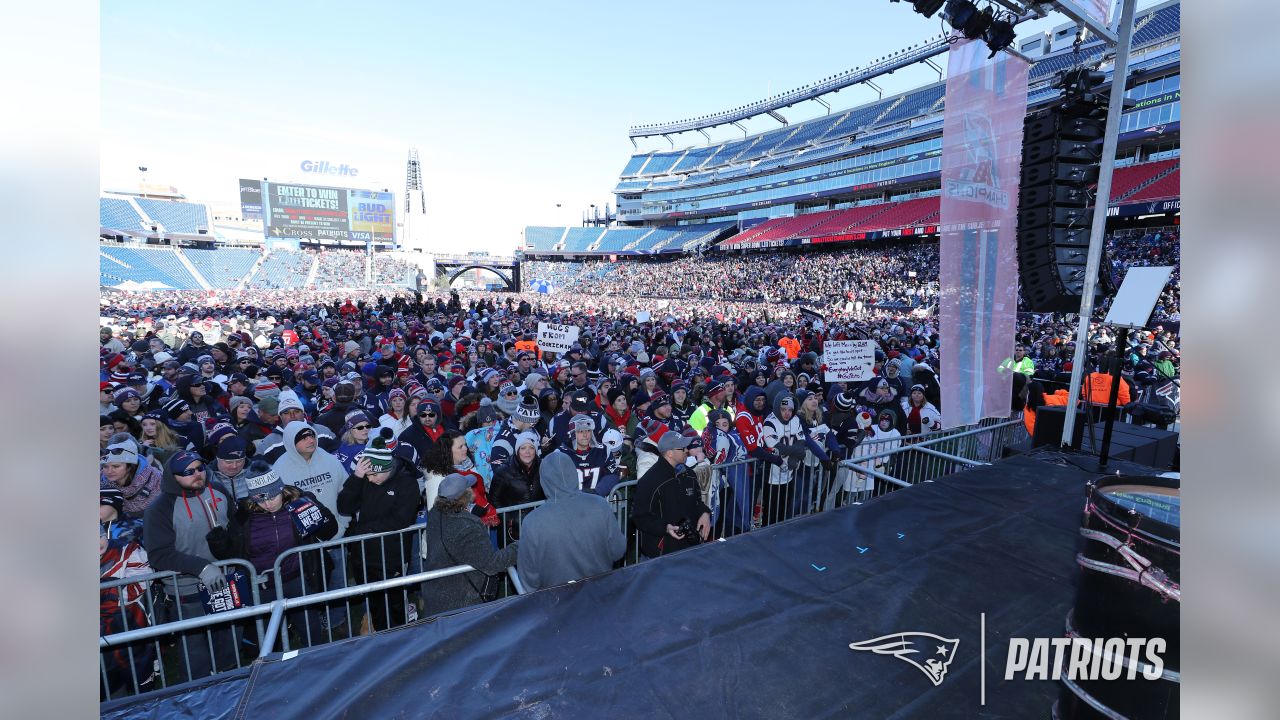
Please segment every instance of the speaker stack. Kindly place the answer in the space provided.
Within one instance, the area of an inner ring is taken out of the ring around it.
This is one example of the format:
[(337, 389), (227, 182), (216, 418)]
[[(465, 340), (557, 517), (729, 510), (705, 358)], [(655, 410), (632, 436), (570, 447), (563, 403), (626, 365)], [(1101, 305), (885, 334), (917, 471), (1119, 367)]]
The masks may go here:
[[(1064, 92), (1059, 103), (1028, 116), (1024, 127), (1022, 171), (1018, 223), (1019, 269), (1023, 295), (1031, 312), (1078, 312), (1083, 293), (1093, 211), (1093, 191), (1099, 174), (1099, 146), (1105, 130), (1106, 97), (1095, 90), (1105, 77), (1100, 73), (1081, 69), (1064, 73), (1055, 85)], [(1100, 265), (1099, 294), (1115, 292), (1104, 260)]]

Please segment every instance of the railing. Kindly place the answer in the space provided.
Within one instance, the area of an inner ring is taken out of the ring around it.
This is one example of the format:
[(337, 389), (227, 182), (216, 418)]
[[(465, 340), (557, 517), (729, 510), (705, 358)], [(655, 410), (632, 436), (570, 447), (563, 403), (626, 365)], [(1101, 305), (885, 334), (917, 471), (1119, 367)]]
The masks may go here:
[[(252, 589), (244, 607), (196, 617), (183, 617), (180, 602), (176, 619), (155, 612), (164, 599), (158, 583), (178, 578), (178, 572), (160, 572), (100, 584), (103, 591), (139, 584), (145, 589), (138, 600), (149, 622), (135, 625), (122, 608), (123, 630), (100, 638), (100, 671), (103, 688), (114, 688), (119, 697), (244, 667), (246, 652), (261, 658), (280, 648), (285, 651), (417, 622), (417, 604), (431, 581), (473, 570), (468, 566), (422, 571), (422, 523), (396, 531), (356, 536), (298, 547), (281, 554), (271, 569), (259, 574), (243, 559), (216, 563), (245, 573)], [(863, 443), (848, 452), (848, 457), (823, 463), (811, 460), (777, 466), (753, 460), (696, 468), (704, 499), (713, 511), (713, 537), (725, 539), (807, 515), (866, 501), (874, 497), (999, 459), (1007, 448), (1028, 439), (1022, 418), (984, 421), (979, 426)], [(606, 497), (628, 542), (626, 551), (616, 568), (641, 562), (641, 536), (631, 522), (637, 479), (617, 484)], [(499, 509), (499, 525), (490, 531), (495, 546), (501, 548), (518, 539), (522, 520), (544, 501)], [(526, 592), (514, 567), (501, 577), (499, 598)], [(278, 580), (295, 561), (299, 574), (283, 583)]]

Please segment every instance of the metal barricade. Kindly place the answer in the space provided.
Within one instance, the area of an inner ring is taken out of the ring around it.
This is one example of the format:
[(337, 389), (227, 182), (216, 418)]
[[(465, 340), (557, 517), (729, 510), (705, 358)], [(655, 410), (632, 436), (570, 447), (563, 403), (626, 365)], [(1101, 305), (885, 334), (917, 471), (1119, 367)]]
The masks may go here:
[[(104, 700), (131, 695), (242, 667), (245, 663), (241, 650), (246, 639), (255, 649), (264, 641), (264, 629), (259, 621), (251, 638), (245, 635), (254, 625), (235, 624), (224, 630), (193, 630), (171, 638), (120, 642), (112, 642), (111, 638), (149, 628), (164, 627), (163, 635), (181, 631), (182, 623), (202, 617), (218, 617), (224, 613), (205, 614), (198, 593), (175, 597), (165, 589), (165, 580), (176, 586), (180, 577), (190, 580), (191, 576), (173, 571), (159, 571), (100, 583), (100, 626), (108, 625), (113, 631), (100, 639), (100, 698)], [(229, 572), (234, 569), (244, 574), (250, 597), (241, 599), (247, 606), (259, 603), (258, 578), (251, 564), (243, 560), (228, 560), (211, 563)], [(107, 604), (115, 604), (114, 610), (106, 611)]]
[[(214, 666), (219, 672), (243, 667), (240, 636), (256, 624), (257, 651), (264, 656), (278, 644), (286, 651), (296, 644), (309, 646), (355, 635), (360, 618), (369, 618), (368, 632), (415, 622), (418, 601), (427, 581), (473, 570), (468, 566), (423, 572), (417, 546), (423, 524), (399, 530), (339, 539), (297, 547), (279, 555), (270, 571), (258, 575), (246, 560), (218, 561), (217, 566), (241, 569), (250, 580), (252, 605), (212, 615), (184, 617), (180, 602), (172, 620), (155, 611), (165, 596), (159, 582), (176, 578), (178, 573), (164, 572), (101, 583), (102, 592), (118, 592), (140, 583), (145, 591), (117, 609), (122, 621), (120, 630), (100, 639), (103, 697), (118, 697), (193, 679), (192, 655), (205, 650), (213, 657), (216, 643), (229, 637), (237, 650), (231, 667)], [(711, 466), (698, 473), (705, 498), (713, 511), (713, 537), (728, 538), (777, 523), (855, 503), (957, 471), (998, 460), (1010, 445), (1028, 441), (1024, 423), (1019, 419), (983, 421), (978, 426), (862, 443), (834, 462), (819, 463), (810, 455), (797, 462), (776, 465), (753, 459)], [(640, 534), (631, 522), (638, 479), (617, 483), (606, 498), (629, 544), (619, 567), (640, 562)], [(546, 501), (498, 509), (499, 525), (490, 532), (496, 549), (519, 539), (519, 527), (527, 515)], [(525, 593), (517, 573), (503, 573), (498, 597)], [(142, 609), (143, 624), (129, 617), (134, 605)], [(148, 682), (150, 666), (157, 678)], [(262, 618), (271, 618), (264, 630)]]
[[(122, 650), (162, 644), (173, 635), (184, 637), (194, 633), (213, 634), (233, 631), (236, 627), (252, 622), (263, 628), (262, 618), (269, 618), (253, 653), (258, 659), (275, 652), (276, 644), (284, 635), (286, 613), (319, 605), (327, 605), (372, 593), (389, 592), (472, 571), (474, 567), (462, 565), (431, 571), (426, 571), (365, 584), (339, 588), (301, 597), (278, 599), (262, 604), (248, 605), (237, 609), (155, 625), (140, 627), (100, 637), (100, 651), (105, 654)], [(125, 583), (147, 582), (174, 575), (174, 573), (155, 573), (121, 581)], [(162, 678), (160, 684), (146, 691), (153, 690), (195, 678)], [(218, 669), (218, 672), (227, 672), (243, 666), (238, 657), (235, 668)], [(242, 560), (217, 564), (244, 566)], [(121, 692), (111, 697), (122, 697), (130, 693)], [(104, 669), (101, 673), (105, 679), (108, 672)]]

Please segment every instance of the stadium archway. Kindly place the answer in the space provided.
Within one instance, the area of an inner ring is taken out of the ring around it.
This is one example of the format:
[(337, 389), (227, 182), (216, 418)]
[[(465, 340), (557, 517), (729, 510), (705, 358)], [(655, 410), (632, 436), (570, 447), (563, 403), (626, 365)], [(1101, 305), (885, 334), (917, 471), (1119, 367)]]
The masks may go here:
[[(450, 285), (465, 273), (470, 270), (482, 270), (487, 271), (498, 277), (505, 285), (508, 292), (518, 292), (511, 276), (492, 266), (484, 264), (473, 264), (461, 266), (449, 275), (449, 283)], [(454, 268), (450, 268), (439, 274), (445, 274)]]

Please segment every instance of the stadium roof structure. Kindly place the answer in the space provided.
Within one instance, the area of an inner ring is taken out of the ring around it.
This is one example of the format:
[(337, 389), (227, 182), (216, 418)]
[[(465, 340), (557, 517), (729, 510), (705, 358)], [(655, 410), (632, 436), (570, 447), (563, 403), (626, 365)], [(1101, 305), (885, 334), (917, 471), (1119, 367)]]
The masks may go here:
[[(705, 133), (706, 129), (733, 123), (747, 136), (746, 130), (736, 123), (766, 114), (786, 126), (790, 122), (778, 111), (812, 99), (831, 109), (823, 97), (856, 84), (866, 84), (883, 95), (872, 80), (917, 63), (930, 64), (943, 80), (943, 71), (930, 59), (950, 50), (949, 33), (932, 36), (929, 40), (878, 59), (865, 67), (858, 67), (750, 104), (712, 114), (670, 122), (632, 126), (627, 134), (634, 144), (636, 138), (663, 136), (693, 131)], [(1045, 17), (1049, 11), (1056, 10), (1073, 19), (1093, 34), (1095, 41), (1104, 41), (1114, 46), (1116, 37), (1112, 29), (1096, 21), (1074, 0), (1056, 0), (1052, 2), (1035, 2), (1011, 0), (997, 0), (1013, 13), (1015, 25), (1028, 19)], [(1011, 46), (1004, 50), (1013, 54), (1020, 54)]]
[(822, 97), (853, 85), (866, 83), (874, 87), (873, 79), (916, 63), (925, 62), (948, 49), (949, 43), (945, 35), (940, 35), (925, 43), (908, 48), (879, 59), (865, 68), (855, 68), (811, 84), (733, 109), (709, 115), (666, 123), (634, 126), (629, 130), (629, 138), (660, 136), (704, 129), (737, 122), (766, 114), (785, 124), (789, 123), (778, 111), (804, 101), (813, 100), (826, 104)]

